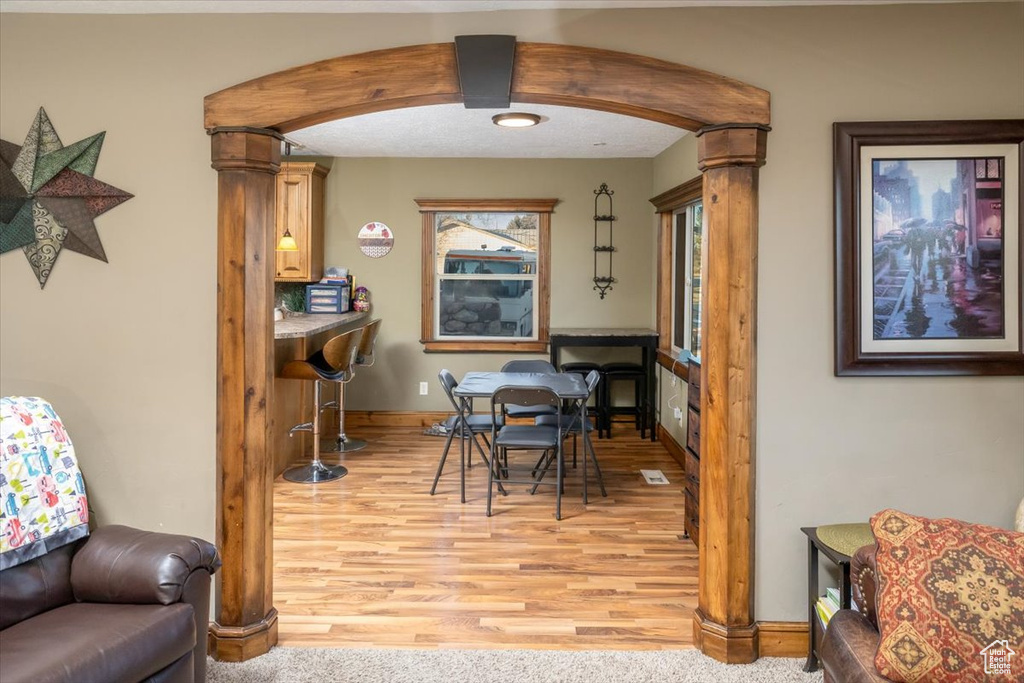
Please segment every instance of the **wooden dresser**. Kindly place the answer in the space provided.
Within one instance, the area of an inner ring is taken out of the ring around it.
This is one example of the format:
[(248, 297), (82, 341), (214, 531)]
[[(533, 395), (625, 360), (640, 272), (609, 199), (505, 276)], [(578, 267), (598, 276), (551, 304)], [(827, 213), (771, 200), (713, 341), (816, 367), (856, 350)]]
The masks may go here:
[(697, 545), (699, 534), (700, 466), (700, 402), (701, 370), (700, 361), (691, 357), (688, 363), (687, 418), (687, 426), (685, 450), (685, 485), (684, 489), (685, 507), (684, 529)]

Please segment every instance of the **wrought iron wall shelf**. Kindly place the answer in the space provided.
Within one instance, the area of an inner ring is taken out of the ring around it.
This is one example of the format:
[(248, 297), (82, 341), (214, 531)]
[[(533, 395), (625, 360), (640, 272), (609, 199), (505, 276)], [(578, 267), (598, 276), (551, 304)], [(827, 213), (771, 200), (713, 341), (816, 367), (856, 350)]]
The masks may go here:
[[(612, 196), (614, 192), (608, 188), (607, 183), (602, 183), (598, 189), (594, 191), (595, 196), (594, 221), (594, 264), (593, 289), (599, 292), (599, 296), (603, 300), (616, 281), (612, 274), (612, 263), (613, 255), (616, 250), (613, 243), (613, 225), (617, 219), (613, 212)], [(607, 203), (607, 213), (600, 213), (600, 203)], [(607, 224), (606, 235), (599, 234), (601, 224)], [(608, 258), (602, 258), (605, 253)]]

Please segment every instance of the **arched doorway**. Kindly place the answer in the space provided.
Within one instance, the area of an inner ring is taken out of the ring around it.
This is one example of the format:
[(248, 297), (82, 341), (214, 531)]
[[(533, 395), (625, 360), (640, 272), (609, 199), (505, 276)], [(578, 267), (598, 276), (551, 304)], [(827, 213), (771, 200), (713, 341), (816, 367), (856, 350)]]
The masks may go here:
[[(277, 640), (277, 615), (272, 603), (272, 462), (269, 432), (273, 382), (273, 207), (282, 133), (340, 118), (389, 109), (463, 101), (453, 42), (390, 49), (331, 59), (264, 76), (205, 97), (205, 125), (212, 138), (212, 163), (218, 174), (218, 332), (217, 539), (225, 565), (217, 577), (215, 616), (210, 632), (210, 652), (219, 659), (239, 661), (265, 653)], [(697, 132), (699, 165), (704, 175), (704, 213), (708, 258), (703, 337), (699, 605), (694, 621), (695, 641), (703, 652), (723, 661), (742, 662), (758, 658), (758, 635), (753, 610), (754, 548), (754, 461), (756, 350), (758, 168), (763, 165), (770, 113), (768, 92), (709, 72), (633, 54), (557, 44), (516, 43), (511, 92), (511, 101), (581, 107), (650, 119)]]

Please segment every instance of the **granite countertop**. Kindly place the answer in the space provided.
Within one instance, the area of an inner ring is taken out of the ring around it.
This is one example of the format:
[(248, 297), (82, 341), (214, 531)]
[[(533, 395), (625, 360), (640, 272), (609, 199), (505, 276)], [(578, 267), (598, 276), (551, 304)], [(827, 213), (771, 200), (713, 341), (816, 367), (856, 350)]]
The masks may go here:
[(581, 337), (629, 336), (657, 336), (657, 332), (649, 328), (550, 328), (549, 335)]
[(292, 313), (282, 320), (274, 322), (274, 336), (276, 340), (308, 337), (332, 328), (356, 322), (369, 317), (369, 312), (350, 312), (341, 314), (300, 314)]

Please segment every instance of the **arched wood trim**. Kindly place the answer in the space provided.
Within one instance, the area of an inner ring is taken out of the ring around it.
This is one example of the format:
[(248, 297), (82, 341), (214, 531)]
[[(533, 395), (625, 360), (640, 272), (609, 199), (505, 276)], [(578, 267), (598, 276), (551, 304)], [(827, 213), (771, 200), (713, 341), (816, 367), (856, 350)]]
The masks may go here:
[[(712, 73), (643, 56), (572, 46), (519, 42), (513, 68), (512, 101), (565, 105), (614, 112), (698, 131), (698, 162), (703, 173), (704, 215), (709, 267), (704, 294), (702, 397), (699, 606), (694, 621), (695, 641), (706, 654), (728, 662), (752, 661), (758, 657), (758, 630), (754, 618), (754, 471), (758, 169), (764, 162), (769, 116), (768, 92)], [(272, 218), (280, 134), (335, 119), (376, 111), (462, 101), (453, 42), (397, 48), (336, 58), (275, 73), (214, 93), (205, 99), (205, 126), (212, 135), (214, 168), (218, 171), (218, 409), (217, 474), (218, 540), (224, 562), (210, 634), (210, 653), (219, 659), (242, 660), (264, 653), (276, 642), (277, 615), (272, 603), (272, 464), (268, 436), (272, 411)]]
[(204, 125), (208, 129), (238, 126), (271, 129), (284, 133), (337, 119), (379, 111), (462, 101), (453, 42), (394, 48), (344, 56), (297, 67), (264, 76), (209, 95), (204, 100)]
[[(767, 125), (770, 121), (769, 92), (704, 70), (637, 55), (594, 48), (541, 43), (516, 43), (511, 94), (512, 101), (589, 108), (656, 121), (694, 131), (705, 125), (726, 123)], [(207, 129), (240, 126), (273, 129), (283, 133), (332, 120), (378, 111), (462, 101), (454, 43), (440, 43), (387, 49), (339, 57), (278, 72), (206, 96), (204, 124)]]
[(706, 125), (719, 123), (770, 124), (769, 92), (738, 81), (695, 68), (638, 55), (594, 48), (542, 43), (517, 43), (512, 84), (512, 101), (570, 106), (606, 111), (655, 121), (694, 131)]

